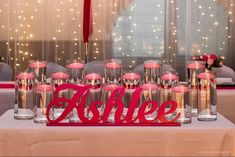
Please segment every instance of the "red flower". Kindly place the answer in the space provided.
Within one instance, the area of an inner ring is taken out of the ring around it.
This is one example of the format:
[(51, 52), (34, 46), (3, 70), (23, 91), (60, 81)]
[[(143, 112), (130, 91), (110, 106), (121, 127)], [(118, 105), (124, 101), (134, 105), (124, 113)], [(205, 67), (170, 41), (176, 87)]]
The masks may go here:
[(208, 57), (205, 53), (203, 56), (203, 61), (207, 61), (208, 59)]
[(198, 59), (199, 60), (203, 60), (203, 56), (199, 56)]
[(211, 54), (209, 58), (215, 60), (217, 59), (217, 56), (215, 54)]
[(208, 66), (209, 65), (213, 65), (214, 63), (214, 59), (209, 58), (207, 61)]
[(219, 62), (219, 66), (223, 66), (223, 63), (221, 62)]

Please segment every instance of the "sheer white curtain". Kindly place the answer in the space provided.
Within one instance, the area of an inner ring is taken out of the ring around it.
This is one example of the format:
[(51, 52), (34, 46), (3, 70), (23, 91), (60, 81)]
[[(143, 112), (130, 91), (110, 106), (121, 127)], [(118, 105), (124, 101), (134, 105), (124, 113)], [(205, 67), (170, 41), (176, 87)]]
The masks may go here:
[[(21, 71), (25, 69), (29, 60), (34, 59), (40, 59), (58, 63), (64, 66), (67, 59), (76, 58), (83, 58), (83, 40), (82, 34), (83, 14), (83, 4), (84, 0), (0, 0), (0, 38), (1, 42), (0, 47), (0, 54), (4, 59), (7, 62), (12, 66), (15, 71)], [(92, 0), (93, 32), (90, 42), (89, 60), (103, 60), (109, 56), (110, 50), (110, 37), (113, 24), (119, 15), (129, 4), (132, 0)]]
[(136, 66), (142, 63), (144, 59), (151, 58), (163, 58), (164, 54), (164, 20), (165, 22), (164, 15), (165, 5), (164, 0), (150, 0), (146, 1), (138, 0), (134, 0), (124, 12), (119, 16), (115, 25), (112, 32), (112, 58), (121, 58), (124, 63), (125, 68), (131, 70)]
[[(186, 60), (192, 55), (207, 53), (213, 53), (225, 55), (226, 58), (225, 63), (229, 66), (235, 68), (235, 63), (232, 62), (235, 57), (234, 52), (234, 23), (235, 19), (234, 10), (235, 5), (233, 0), (150, 0), (146, 1), (138, 0), (92, 0), (93, 32), (90, 40), (89, 49), (89, 60), (104, 60), (105, 58), (118, 57), (122, 58), (126, 67), (134, 67), (149, 58), (158, 58), (174, 67), (184, 76), (184, 65)], [(21, 71), (26, 68), (28, 60), (35, 59), (40, 59), (58, 63), (64, 66), (67, 59), (76, 58), (83, 58), (83, 51), (84, 51), (82, 34), (83, 8), (83, 0), (0, 0), (0, 54), (4, 59), (4, 61), (10, 64), (14, 70)]]

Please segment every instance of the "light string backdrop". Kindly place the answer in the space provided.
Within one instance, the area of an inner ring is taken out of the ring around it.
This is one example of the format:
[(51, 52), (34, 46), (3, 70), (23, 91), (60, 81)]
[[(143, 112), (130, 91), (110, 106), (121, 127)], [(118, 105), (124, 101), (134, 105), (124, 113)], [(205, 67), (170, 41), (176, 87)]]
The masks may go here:
[[(235, 56), (233, 53), (234, 38), (233, 34), (234, 16), (234, 7), (233, 0), (188, 0), (184, 1), (178, 0), (150, 0), (146, 1), (134, 0), (92, 0), (93, 32), (90, 40), (89, 49), (89, 60), (104, 60), (107, 58), (122, 58), (127, 69), (132, 69), (146, 59), (153, 58), (159, 59), (166, 63), (171, 65), (179, 71), (182, 70), (186, 60), (188, 60), (190, 55), (196, 55), (206, 53), (224, 54), (227, 58), (224, 62), (231, 67), (235, 66), (232, 60)], [(83, 4), (83, 0), (37, 0), (33, 1), (29, 0), (1, 0), (0, 5), (0, 56), (4, 57), (4, 62), (10, 64), (16, 72), (21, 71), (25, 69), (29, 60), (34, 59), (46, 60), (50, 62), (55, 62), (64, 66), (67, 59), (78, 58), (83, 59), (84, 48), (82, 38)]]

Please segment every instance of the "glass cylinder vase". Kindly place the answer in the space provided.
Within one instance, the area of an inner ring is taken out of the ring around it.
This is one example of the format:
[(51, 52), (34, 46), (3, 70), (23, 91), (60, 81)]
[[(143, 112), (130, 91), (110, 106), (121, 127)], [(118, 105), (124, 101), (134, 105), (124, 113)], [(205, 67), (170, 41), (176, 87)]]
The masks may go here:
[[(84, 76), (84, 85), (89, 85), (91, 86), (90, 91), (86, 104), (85, 114), (87, 114), (87, 117), (90, 118), (93, 116), (92, 113), (88, 113), (88, 109), (91, 103), (98, 100), (101, 100), (102, 90), (102, 78), (100, 74), (92, 72), (88, 73)], [(101, 114), (101, 106), (97, 106), (98, 109), (100, 114)]]
[(70, 60), (66, 62), (68, 63), (67, 64), (66, 66), (70, 76), (70, 78), (69, 82), (73, 84), (81, 84), (82, 82), (83, 77), (84, 73), (84, 61), (82, 60)]
[[(130, 72), (131, 73), (127, 73), (123, 75), (122, 76), (122, 82), (125, 89), (125, 91), (123, 99), (124, 104), (125, 108), (123, 114), (125, 116), (129, 107), (130, 104), (132, 100), (132, 97), (135, 91), (140, 85), (141, 80), (141, 76), (139, 74)], [(140, 104), (139, 103), (138, 101), (137, 108), (135, 113), (135, 117), (137, 114), (137, 112)]]
[[(171, 89), (174, 85), (178, 84), (179, 80), (178, 75), (174, 72), (165, 72), (161, 77), (161, 82), (160, 87), (161, 85), (160, 92), (160, 104), (158, 105), (162, 105), (165, 101), (166, 102), (170, 100), (172, 100), (172, 96)], [(166, 118), (169, 120), (173, 119), (172, 118), (172, 114), (168, 114), (167, 116), (166, 114)], [(171, 107), (171, 105), (169, 105), (168, 107), (167, 105), (166, 111), (168, 111)]]
[(144, 63), (144, 82), (147, 83), (153, 83), (160, 84), (160, 80), (161, 66), (161, 62), (158, 60), (146, 60)]
[(24, 120), (33, 119), (33, 109), (34, 103), (33, 99), (34, 95), (34, 76), (32, 73), (28, 73), (24, 72), (19, 74), (16, 76), (16, 86), (15, 97), (16, 103), (14, 107), (14, 117), (15, 119)]
[[(52, 84), (54, 92), (53, 90), (54, 93), (56, 89), (56, 88), (61, 85), (69, 82), (69, 75), (65, 73), (61, 72), (56, 72), (51, 75)], [(54, 119), (57, 119), (63, 112), (67, 105), (66, 103), (62, 103), (62, 106), (59, 107), (53, 106), (53, 112), (52, 114)], [(69, 90), (67, 89), (59, 91), (57, 97), (60, 98), (68, 98), (69, 100)]]
[(105, 61), (105, 82), (109, 84), (119, 84), (121, 83), (122, 67), (122, 61), (119, 59), (110, 59)]
[(182, 124), (192, 123), (191, 122), (191, 107), (189, 101), (189, 95), (190, 90), (188, 86), (186, 85), (181, 84), (174, 86), (172, 89), (172, 100), (176, 102), (178, 105), (177, 109), (175, 113), (175, 115), (180, 114), (180, 118), (176, 121)]
[(28, 65), (30, 72), (32, 72), (34, 74), (35, 78), (35, 83), (37, 84), (46, 83), (46, 69), (47, 63), (46, 61), (30, 60)]
[(35, 99), (34, 104), (35, 102), (34, 111), (34, 122), (37, 123), (46, 123), (47, 121), (46, 113), (48, 104), (52, 101), (53, 93), (53, 87), (51, 85), (45, 84), (41, 84), (35, 87)]
[[(140, 100), (140, 104), (142, 104), (147, 101), (154, 101), (159, 103), (160, 97), (160, 91), (159, 87), (155, 84), (146, 83), (148, 84), (144, 84), (141, 86), (142, 90)], [(158, 108), (156, 111), (151, 114), (146, 116), (146, 119), (151, 120), (152, 120), (157, 117), (157, 112)], [(145, 112), (147, 112), (151, 109), (152, 105), (148, 105), (148, 107), (147, 107)]]
[(171, 100), (171, 89), (174, 85), (178, 84), (179, 80), (178, 75), (174, 72), (164, 72), (166, 73), (162, 74), (161, 78), (161, 82), (160, 87), (161, 85), (160, 94), (160, 104), (169, 100)]
[[(103, 87), (102, 92), (102, 101), (104, 105), (102, 107), (102, 111), (101, 115), (103, 115), (106, 105), (107, 104), (110, 97), (114, 90), (121, 88), (121, 86), (114, 84), (107, 84)], [(108, 122), (114, 122), (114, 116), (117, 108), (116, 104), (112, 109), (108, 118)]]
[[(67, 64), (66, 66), (70, 76), (69, 83), (81, 86), (83, 86), (82, 83), (82, 82), (84, 75), (84, 62), (83, 60), (73, 59), (74, 60), (69, 60), (66, 62)], [(69, 121), (72, 122), (79, 122), (78, 113), (77, 115), (77, 110), (74, 108), (71, 112), (69, 116)], [(73, 97), (75, 93), (76, 95), (77, 91), (73, 90), (69, 90), (69, 93), (70, 101)], [(77, 103), (79, 103), (78, 101)]]
[(198, 104), (198, 93), (197, 86), (198, 88), (197, 81), (197, 75), (200, 73), (205, 71), (205, 67), (204, 62), (200, 61), (190, 61), (188, 62), (187, 63), (187, 82), (189, 83), (190, 91), (190, 104), (192, 108), (192, 116), (196, 117), (197, 116)]
[(217, 120), (217, 98), (216, 81), (216, 77), (214, 73), (210, 72), (205, 72), (197, 75), (198, 81), (198, 114), (197, 116), (198, 120), (203, 121), (212, 121)]

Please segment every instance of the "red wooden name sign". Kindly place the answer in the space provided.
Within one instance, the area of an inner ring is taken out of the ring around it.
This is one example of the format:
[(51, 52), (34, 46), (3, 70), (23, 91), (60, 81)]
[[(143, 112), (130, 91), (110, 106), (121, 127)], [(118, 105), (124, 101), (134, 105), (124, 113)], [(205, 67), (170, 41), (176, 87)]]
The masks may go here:
[[(113, 91), (106, 104), (102, 115), (101, 116), (97, 107), (104, 105), (101, 100), (92, 102), (87, 108), (86, 103), (90, 90), (90, 86), (79, 86), (71, 84), (65, 84), (56, 88), (53, 99), (48, 105), (46, 114), (48, 121), (48, 126), (180, 126), (180, 123), (177, 122), (177, 119), (181, 116), (178, 113), (172, 120), (168, 120), (164, 117), (175, 112), (177, 108), (177, 103), (173, 101), (169, 101), (165, 102), (159, 107), (158, 102), (154, 101), (147, 101), (140, 105), (138, 111), (137, 116), (133, 116), (139, 100), (143, 88), (137, 88), (134, 93), (130, 104), (125, 117), (123, 117), (124, 105), (121, 100), (124, 94), (125, 90), (124, 88), (119, 88)], [(75, 107), (77, 111), (80, 122), (78, 123), (62, 122), (70, 113)], [(67, 105), (62, 114), (56, 119), (51, 119), (50, 113), (52, 112), (53, 107), (61, 107), (65, 102)], [(77, 91), (71, 99), (58, 97), (58, 93), (63, 90), (72, 90)], [(110, 123), (108, 119), (112, 110), (116, 106), (116, 110), (114, 116), (114, 122)], [(157, 111), (156, 117), (151, 120), (147, 119), (146, 120), (146, 116)], [(92, 115), (89, 119), (86, 115), (85, 109), (86, 107), (88, 113), (92, 112)], [(150, 106), (152, 107), (146, 111), (146, 108)], [(166, 109), (170, 104), (170, 109), (166, 110)]]

